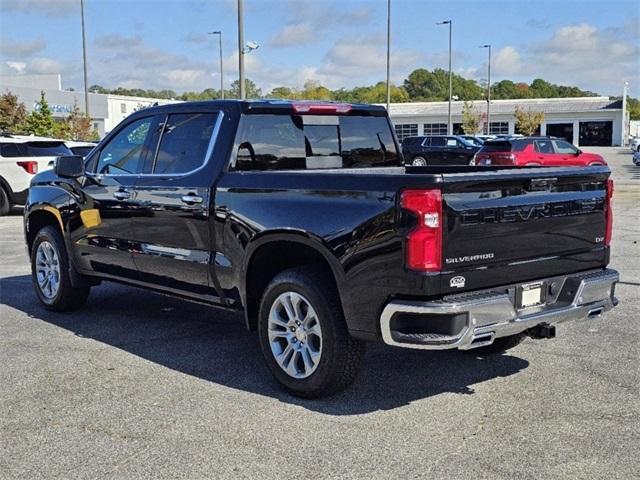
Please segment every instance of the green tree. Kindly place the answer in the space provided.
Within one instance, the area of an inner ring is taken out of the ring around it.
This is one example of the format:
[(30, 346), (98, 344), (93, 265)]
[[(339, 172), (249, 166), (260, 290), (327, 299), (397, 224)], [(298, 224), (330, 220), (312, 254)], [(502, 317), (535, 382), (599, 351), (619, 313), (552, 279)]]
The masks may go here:
[[(410, 73), (408, 77), (404, 82), (404, 88), (408, 95), (408, 98), (412, 101), (441, 101), (448, 100), (449, 92), (449, 75), (447, 71), (438, 68), (431, 71), (424, 69), (417, 69)], [(452, 94), (463, 100), (473, 100), (482, 98), (483, 93), (483, 89), (473, 80), (466, 79), (458, 74), (452, 74)]]
[(66, 119), (66, 123), (68, 124), (69, 128), (70, 139), (78, 141), (88, 141), (92, 136), (93, 130), (91, 118), (88, 116), (78, 108), (77, 104), (74, 104), (73, 110)]
[(20, 133), (27, 116), (27, 112), (24, 103), (18, 101), (18, 97), (10, 92), (8, 91), (0, 96), (0, 132)]
[(55, 122), (52, 113), (49, 108), (48, 103), (45, 97), (44, 91), (41, 91), (41, 98), (39, 102), (37, 102), (35, 109), (27, 116), (24, 129), (25, 133), (40, 136), (51, 136), (54, 134)]
[(514, 114), (516, 119), (516, 132), (529, 136), (535, 134), (541, 124), (544, 120), (544, 112), (526, 111), (521, 106), (516, 106)]
[[(253, 81), (249, 79), (245, 79), (246, 97), (247, 99), (256, 98), (260, 98), (263, 96), (261, 90)], [(240, 83), (238, 79), (231, 83), (231, 88), (225, 96), (225, 98), (240, 98), (240, 89), (239, 87)]]
[(462, 127), (465, 134), (469, 135), (473, 135), (477, 134), (480, 130), (481, 119), (480, 115), (475, 108), (474, 104), (466, 100), (463, 105), (462, 114), (463, 119), (462, 123)]
[(298, 94), (292, 89), (288, 87), (283, 86), (274, 88), (267, 94), (267, 98), (278, 99), (294, 99), (298, 98)]

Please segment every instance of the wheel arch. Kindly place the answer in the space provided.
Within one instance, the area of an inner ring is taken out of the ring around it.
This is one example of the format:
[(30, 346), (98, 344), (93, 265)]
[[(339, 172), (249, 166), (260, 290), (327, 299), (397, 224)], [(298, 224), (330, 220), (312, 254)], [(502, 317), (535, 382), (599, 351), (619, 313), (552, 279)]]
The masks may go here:
[(30, 254), (37, 232), (46, 226), (52, 226), (57, 229), (64, 239), (64, 226), (61, 214), (57, 208), (50, 205), (40, 205), (33, 208), (25, 215), (25, 237), (29, 254)]
[(250, 330), (254, 331), (257, 327), (258, 310), (262, 293), (270, 281), (279, 273), (290, 268), (306, 265), (316, 265), (326, 271), (333, 280), (335, 289), (342, 307), (342, 297), (340, 293), (345, 282), (343, 269), (338, 259), (320, 239), (301, 231), (275, 232), (264, 232), (252, 241), (247, 250), (242, 275), (242, 299), (244, 307), (246, 327)]

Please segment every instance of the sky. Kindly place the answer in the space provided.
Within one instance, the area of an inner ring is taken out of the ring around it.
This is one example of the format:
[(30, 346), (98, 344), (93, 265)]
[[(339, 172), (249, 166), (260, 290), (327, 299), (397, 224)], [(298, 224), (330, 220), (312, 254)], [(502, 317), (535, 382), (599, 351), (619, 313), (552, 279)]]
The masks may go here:
[[(621, 95), (623, 81), (629, 81), (629, 94), (640, 98), (640, 0), (459, 1), (392, 0), (391, 82), (399, 85), (414, 68), (448, 68), (448, 27), (435, 25), (439, 20), (453, 20), (453, 70), (467, 78), (486, 79), (488, 51), (478, 45), (492, 44), (492, 83), (506, 78), (527, 83), (538, 77), (557, 84), (573, 85), (605, 95)], [(133, 1), (85, 0), (89, 84), (113, 88), (171, 89), (179, 92), (220, 87), (218, 38), (206, 33), (215, 30), (223, 31), (223, 52), (226, 87), (238, 76), (237, 19), (236, 0), (184, 1), (144, 0)], [(369, 85), (385, 79), (387, 0), (244, 0), (244, 41), (256, 41), (261, 47), (246, 55), (246, 75), (266, 92), (277, 86), (302, 87), (307, 80), (315, 80), (332, 89)], [(0, 0), (0, 74), (61, 73), (64, 88), (82, 89), (82, 51), (79, 0)]]

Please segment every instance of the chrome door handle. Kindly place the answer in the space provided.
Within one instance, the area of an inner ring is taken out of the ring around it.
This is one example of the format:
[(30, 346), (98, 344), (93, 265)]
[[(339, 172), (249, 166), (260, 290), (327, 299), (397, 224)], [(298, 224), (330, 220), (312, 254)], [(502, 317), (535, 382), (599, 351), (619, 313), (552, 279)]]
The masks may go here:
[(125, 190), (118, 190), (113, 193), (113, 195), (116, 199), (120, 200), (124, 200), (129, 199), (131, 195), (129, 191)]
[(186, 194), (188, 195), (183, 195), (181, 198), (182, 202), (183, 202), (190, 205), (195, 204), (199, 204), (203, 202), (203, 197), (192, 194)]

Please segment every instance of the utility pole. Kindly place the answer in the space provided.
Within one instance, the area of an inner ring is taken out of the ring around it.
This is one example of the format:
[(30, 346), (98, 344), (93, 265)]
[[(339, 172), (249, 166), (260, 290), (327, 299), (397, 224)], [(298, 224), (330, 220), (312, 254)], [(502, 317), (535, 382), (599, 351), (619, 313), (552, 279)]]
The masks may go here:
[(244, 48), (243, 16), (243, 0), (237, 0), (238, 18), (238, 43), (239, 65), (239, 87), (240, 99), (246, 99), (246, 90), (244, 68), (244, 57), (245, 53)]
[(488, 72), (487, 93), (487, 135), (491, 134), (490, 133), (490, 113), (491, 91), (491, 44), (486, 44), (479, 47), (481, 48), (488, 48)]
[(222, 42), (222, 31), (214, 31), (208, 33), (211, 35), (219, 35), (219, 46), (220, 80), (220, 89), (221, 95), (220, 97), (223, 101), (225, 97), (224, 88), (224, 82), (223, 65)]
[(449, 136), (453, 134), (452, 119), (452, 20), (448, 20), (437, 23), (437, 25), (449, 25), (449, 61), (448, 65), (449, 69), (449, 82), (448, 105), (448, 126), (447, 131)]
[(390, 106), (391, 91), (390, 88), (390, 52), (391, 30), (391, 0), (388, 0), (387, 3), (387, 39), (386, 78), (386, 105), (387, 111), (389, 114)]
[(84, 11), (84, 0), (80, 0), (81, 12), (81, 26), (82, 34), (83, 56), (83, 67), (84, 85), (85, 107), (85, 113), (88, 118), (89, 116), (89, 106), (88, 93), (87, 70), (86, 42), (85, 26)]

